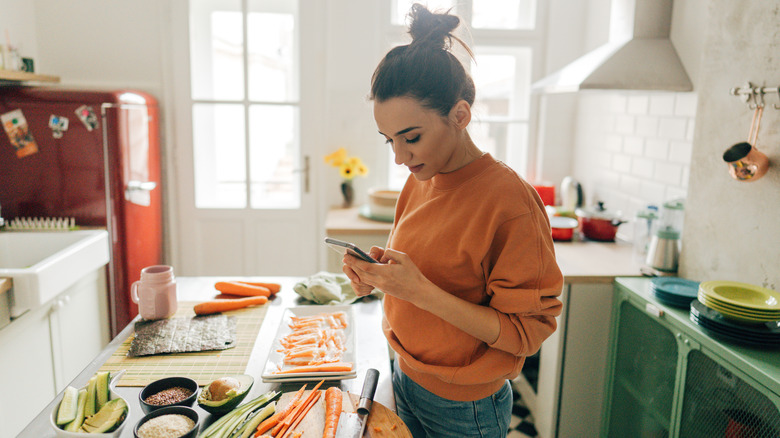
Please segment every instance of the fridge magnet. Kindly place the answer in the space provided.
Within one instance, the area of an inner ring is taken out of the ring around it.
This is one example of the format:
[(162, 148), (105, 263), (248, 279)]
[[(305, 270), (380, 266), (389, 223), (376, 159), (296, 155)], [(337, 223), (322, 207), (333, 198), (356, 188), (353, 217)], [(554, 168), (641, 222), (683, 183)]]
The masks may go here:
[(49, 126), (52, 131), (52, 136), (57, 139), (62, 138), (64, 131), (67, 131), (69, 122), (68, 118), (51, 114), (49, 120)]
[(8, 136), (11, 143), (15, 149), (17, 157), (21, 158), (38, 152), (38, 147), (30, 131), (26, 120), (21, 110), (17, 109), (0, 115), (0, 121), (3, 125), (5, 131)]
[(78, 117), (86, 127), (88, 131), (92, 131), (98, 127), (98, 119), (92, 107), (86, 105), (82, 105), (74, 111)]

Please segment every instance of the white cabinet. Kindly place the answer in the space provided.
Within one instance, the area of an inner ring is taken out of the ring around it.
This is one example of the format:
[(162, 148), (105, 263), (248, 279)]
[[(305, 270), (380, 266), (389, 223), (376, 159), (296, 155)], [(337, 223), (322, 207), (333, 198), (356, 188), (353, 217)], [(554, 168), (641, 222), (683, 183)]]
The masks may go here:
[(534, 418), (534, 423), (540, 438), (564, 437), (584, 437), (599, 436), (605, 376), (609, 343), (610, 321), (614, 277), (639, 275), (639, 268), (632, 256), (632, 246), (624, 243), (576, 242), (556, 243), (556, 257), (564, 276), (564, 286), (561, 297), (563, 307), (561, 315), (557, 318), (558, 328), (542, 345), (538, 359), (538, 380), (535, 389), (528, 382), (524, 374), (533, 375), (536, 370), (528, 371), (516, 379), (515, 383)]
[(539, 437), (547, 438), (552, 437), (598, 436), (600, 424), (601, 405), (608, 347), (609, 327), (613, 288), (611, 279), (607, 282), (579, 283), (565, 283), (561, 298), (564, 307), (558, 321), (558, 329), (543, 344), (539, 355), (538, 382), (535, 392), (527, 383), (523, 376), (516, 382), (524, 401), (532, 412)]
[(52, 400), (56, 394), (53, 369), (53, 361), (49, 326), (48, 307), (43, 307), (24, 314), (0, 331), (0, 385), (3, 389), (4, 396), (0, 399), (0, 437), (13, 437), (36, 416), (38, 412)]
[(0, 386), (6, 396), (0, 398), (0, 438), (13, 437), (27, 424), (68, 384), (89, 364), (109, 341), (105, 267), (101, 268), (84, 277), (44, 306), (30, 311), (17, 318), (0, 331)]

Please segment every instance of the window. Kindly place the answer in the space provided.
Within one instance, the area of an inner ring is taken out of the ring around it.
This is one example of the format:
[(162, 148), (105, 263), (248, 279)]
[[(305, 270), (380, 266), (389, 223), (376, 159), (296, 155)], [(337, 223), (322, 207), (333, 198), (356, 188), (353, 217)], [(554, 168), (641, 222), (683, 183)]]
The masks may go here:
[(190, 0), (190, 27), (191, 95), (194, 152), (195, 204), (197, 208), (291, 209), (300, 207), (300, 179), (294, 168), (300, 157), (298, 2), (293, 0)]
[[(406, 24), (406, 15), (414, 2), (426, 4), (432, 10), (451, 10), (463, 20), (457, 31), (460, 38), (469, 44), (475, 56), (475, 61), (470, 60), (456, 47), (454, 53), (463, 59), (475, 82), (476, 96), (469, 133), (478, 147), (510, 165), (521, 175), (526, 175), (529, 165), (532, 161), (530, 144), (535, 132), (531, 119), (532, 100), (530, 90), (533, 73), (537, 67), (543, 33), (538, 20), (539, 13), (536, 0), (390, 0), (388, 36), (389, 47), (408, 43), (408, 39), (400, 39), (398, 35), (404, 35)], [(406, 168), (394, 164), (392, 150), (389, 150), (389, 187), (401, 188), (409, 174)]]

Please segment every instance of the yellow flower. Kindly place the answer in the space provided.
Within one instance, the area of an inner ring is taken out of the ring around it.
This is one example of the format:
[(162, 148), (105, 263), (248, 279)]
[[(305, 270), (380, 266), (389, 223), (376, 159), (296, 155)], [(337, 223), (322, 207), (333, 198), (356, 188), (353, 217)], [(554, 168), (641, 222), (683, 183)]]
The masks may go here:
[(348, 163), (343, 163), (340, 167), (339, 171), (341, 176), (346, 179), (351, 180), (355, 175), (355, 169)]
[(347, 180), (351, 180), (356, 176), (366, 176), (368, 173), (368, 168), (359, 157), (353, 156), (348, 158), (346, 149), (342, 147), (330, 154), (324, 157), (325, 162), (339, 169), (339, 173), (341, 177)]
[(346, 149), (342, 147), (336, 151), (324, 157), (325, 162), (330, 164), (336, 167), (340, 167), (344, 161), (347, 157)]

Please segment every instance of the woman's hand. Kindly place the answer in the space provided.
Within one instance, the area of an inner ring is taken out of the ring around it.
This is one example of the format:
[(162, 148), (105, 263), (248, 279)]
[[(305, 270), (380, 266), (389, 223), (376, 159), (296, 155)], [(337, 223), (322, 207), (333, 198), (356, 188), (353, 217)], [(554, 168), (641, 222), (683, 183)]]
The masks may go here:
[(426, 278), (407, 254), (389, 248), (374, 254), (374, 246), (370, 254), (381, 263), (370, 263), (350, 255), (344, 257), (344, 271), (352, 281), (357, 294), (363, 296), (357, 291), (376, 288), (387, 294), (406, 301), (441, 318), (482, 341), (491, 344), (497, 340), (500, 332), (500, 322), (497, 311), (490, 307), (472, 303), (457, 297), (443, 290)]
[(390, 249), (383, 250), (374, 254), (374, 249), (382, 249), (373, 246), (370, 255), (379, 261), (379, 264), (369, 263), (349, 255), (344, 256), (344, 271), (353, 283), (353, 288), (359, 287), (362, 292), (368, 287), (380, 289), (385, 293), (410, 302), (419, 306), (420, 303), (414, 302), (425, 298), (421, 292), (429, 289), (433, 284), (421, 273), (419, 269), (407, 254)]
[[(352, 268), (348, 263), (352, 260), (357, 260), (367, 264), (371, 264), (349, 254), (346, 252), (342, 260), (343, 264), (342, 270), (351, 281), (351, 285), (357, 296), (362, 297), (370, 294), (375, 287), (362, 281), (360, 277)], [(383, 247), (372, 246), (369, 252), (369, 255), (376, 260), (381, 260), (381, 259), (385, 251)]]

